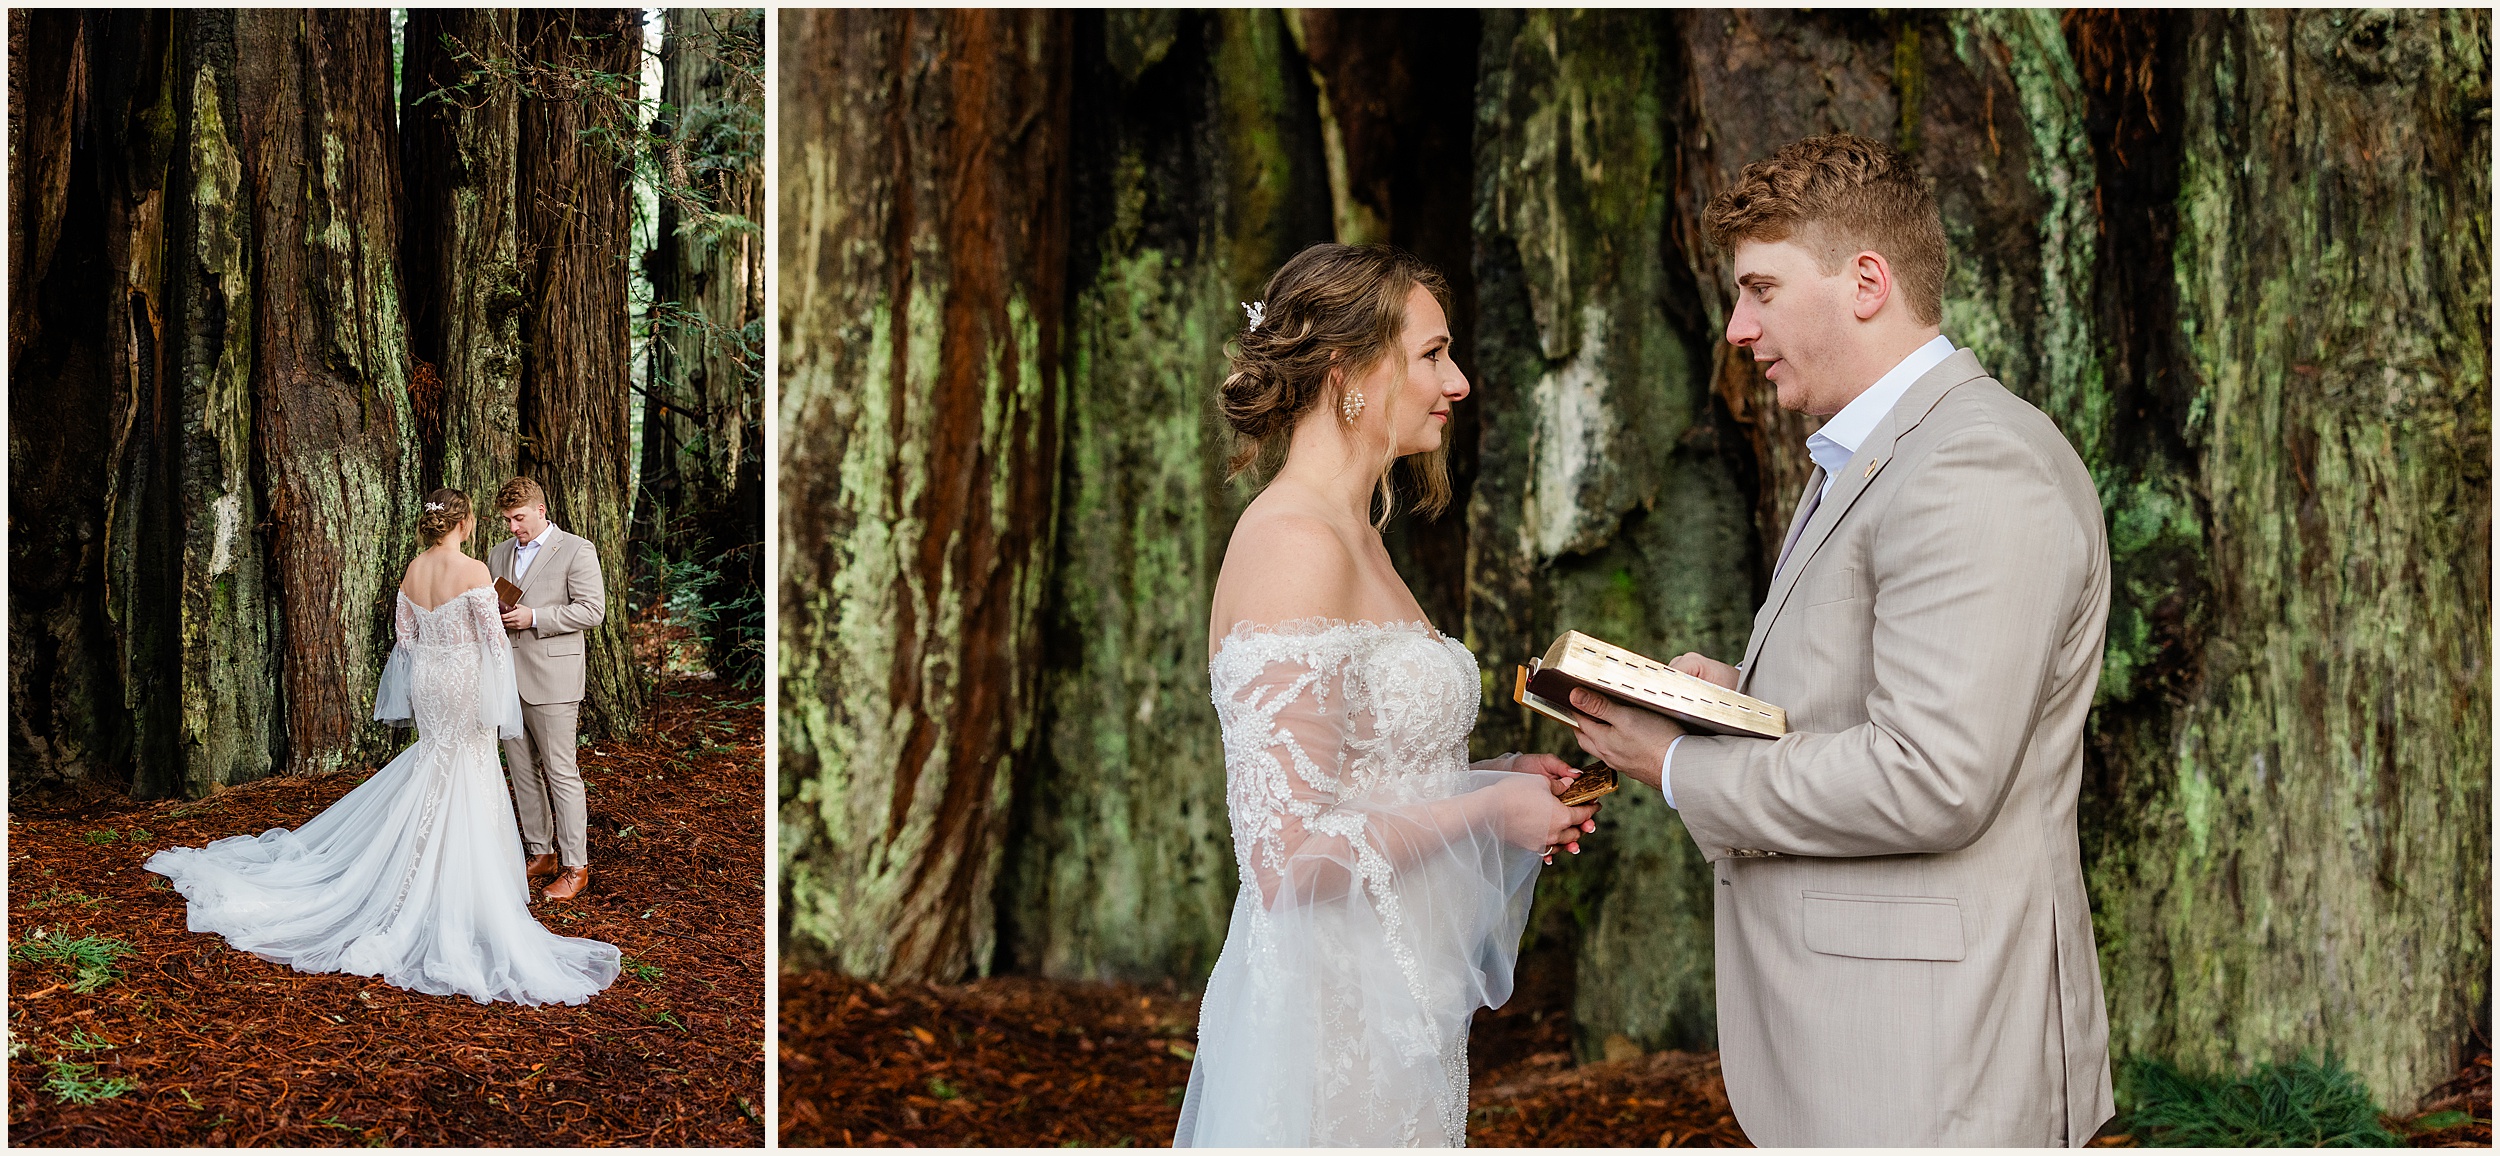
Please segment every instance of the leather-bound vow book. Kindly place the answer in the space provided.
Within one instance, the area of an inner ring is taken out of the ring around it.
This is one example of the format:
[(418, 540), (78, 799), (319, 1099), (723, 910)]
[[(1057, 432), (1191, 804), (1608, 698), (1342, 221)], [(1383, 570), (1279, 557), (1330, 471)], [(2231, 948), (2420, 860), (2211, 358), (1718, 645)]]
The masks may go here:
[(499, 577), (494, 580), (494, 586), (499, 602), (504, 610), (510, 610), (518, 605), (522, 596), (521, 587), (507, 579)]
[(1567, 631), (1540, 657), (1519, 669), (1513, 699), (1537, 712), (1576, 729), (1581, 725), (1577, 712), (1568, 705), (1572, 688), (1583, 688), (1673, 717), (1690, 729), (1708, 733), (1777, 739), (1788, 731), (1784, 709), (1673, 669), (1658, 661), (1576, 631)]

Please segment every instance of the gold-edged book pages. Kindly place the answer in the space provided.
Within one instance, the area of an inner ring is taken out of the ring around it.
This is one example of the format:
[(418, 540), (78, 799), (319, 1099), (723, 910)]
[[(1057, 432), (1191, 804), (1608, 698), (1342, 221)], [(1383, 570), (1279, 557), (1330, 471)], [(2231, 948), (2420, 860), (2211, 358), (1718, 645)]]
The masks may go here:
[(1576, 631), (1567, 631), (1540, 657), (1521, 669), (1513, 698), (1537, 712), (1578, 728), (1577, 714), (1568, 707), (1570, 689), (1581, 687), (1666, 714), (1699, 731), (1775, 739), (1788, 733), (1787, 718), (1782, 708), (1669, 668), (1666, 664)]

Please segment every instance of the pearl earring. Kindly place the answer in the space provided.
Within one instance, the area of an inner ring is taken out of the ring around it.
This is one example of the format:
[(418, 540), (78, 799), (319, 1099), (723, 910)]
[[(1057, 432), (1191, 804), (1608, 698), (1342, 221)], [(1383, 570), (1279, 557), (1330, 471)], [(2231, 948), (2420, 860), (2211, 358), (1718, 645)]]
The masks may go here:
[(1363, 411), (1365, 406), (1365, 397), (1360, 391), (1351, 391), (1342, 396), (1340, 409), (1343, 420), (1348, 423), (1355, 421)]

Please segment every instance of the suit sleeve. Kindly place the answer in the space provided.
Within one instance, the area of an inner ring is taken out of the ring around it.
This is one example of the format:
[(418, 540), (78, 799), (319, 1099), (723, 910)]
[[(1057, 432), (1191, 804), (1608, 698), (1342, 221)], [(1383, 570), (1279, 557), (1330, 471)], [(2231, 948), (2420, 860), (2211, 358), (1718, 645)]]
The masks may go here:
[(594, 545), (584, 538), (580, 549), (574, 551), (566, 573), (565, 587), (569, 600), (561, 605), (535, 609), (532, 631), (541, 638), (584, 630), (599, 624), (604, 618), (605, 597), (604, 582)]
[(1876, 688), (1867, 701), (1868, 722), (1837, 733), (1793, 733), (1773, 741), (1696, 734), (1681, 743), (1674, 759), (1675, 793), (1682, 820), (1708, 858), (1741, 848), (1820, 858), (1946, 852), (1969, 845), (1988, 828), (2014, 780), (2055, 667), (2059, 643), (2088, 579), (2090, 534), (2079, 525), (2050, 468), (2028, 444), (2002, 427), (1980, 426), (1951, 435), (1923, 460), (1883, 513), (1873, 539), (1873, 658)]

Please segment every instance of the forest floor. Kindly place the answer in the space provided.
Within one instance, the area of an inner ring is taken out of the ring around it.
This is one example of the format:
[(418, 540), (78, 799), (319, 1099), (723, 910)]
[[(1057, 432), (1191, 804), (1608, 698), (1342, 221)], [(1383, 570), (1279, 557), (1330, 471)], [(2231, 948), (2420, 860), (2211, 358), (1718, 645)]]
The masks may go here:
[(616, 943), (626, 960), (616, 984), (581, 1006), (524, 1007), (410, 993), (355, 975), (302, 975), (187, 931), (183, 899), (140, 865), (156, 850), (300, 824), (370, 775), (266, 778), (195, 801), (134, 802), (108, 786), (33, 790), (9, 801), (9, 1142), (14, 1145), (312, 1145), (751, 1146), (763, 1143), (764, 793), (762, 700), (705, 679), (674, 677), (657, 684), (637, 740), (584, 746), (579, 759), (589, 786), (592, 887), (577, 900), (532, 906), (554, 931)]
[[(1194, 1052), (1196, 1001), (1175, 988), (998, 977), (958, 985), (875, 984), (829, 975), (785, 972), (781, 978), (781, 1142), (789, 1146), (1164, 1146), (1170, 1143)], [(1669, 1051), (1641, 1054), (1625, 1040), (1614, 1042), (1615, 1059), (1575, 1065), (1570, 1054), (1569, 967), (1523, 958), (1520, 989), (1501, 1010), (1479, 1012), (1471, 1033), (1470, 1145), (1562, 1147), (1749, 1147), (1727, 1103), (1716, 1054)], [(2487, 1049), (2447, 1084), (2423, 1097), (2412, 1115), (2385, 1122), (2414, 1146), (2491, 1146), (2491, 1071)], [(2135, 1146), (2133, 1137), (2112, 1133), (2093, 1142), (2096, 1147)]]
[[(1194, 1053), (1196, 1000), (1172, 987), (1066, 983), (1022, 977), (991, 978), (960, 985), (874, 984), (827, 975), (784, 972), (781, 981), (781, 1139), (784, 1145), (1005, 1146), (1167, 1146), (1171, 1141)], [(1469, 1040), (1472, 1078), (1469, 1144), (1477, 1146), (1747, 1146), (1728, 1106), (1714, 1054), (1661, 1052), (1578, 1066), (1569, 1052), (1569, 968), (1531, 957), (1521, 963), (1521, 990), (1499, 1011), (1479, 1012)]]

